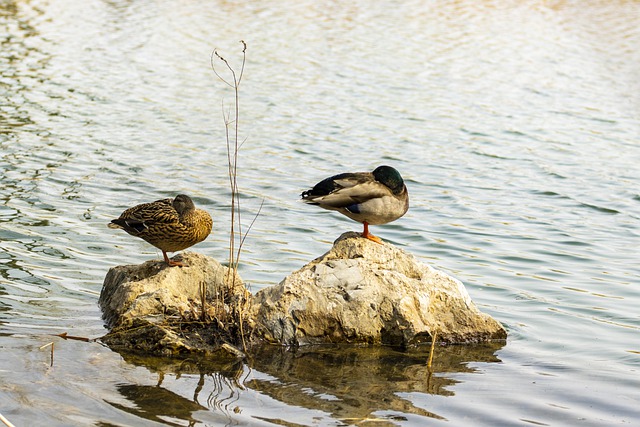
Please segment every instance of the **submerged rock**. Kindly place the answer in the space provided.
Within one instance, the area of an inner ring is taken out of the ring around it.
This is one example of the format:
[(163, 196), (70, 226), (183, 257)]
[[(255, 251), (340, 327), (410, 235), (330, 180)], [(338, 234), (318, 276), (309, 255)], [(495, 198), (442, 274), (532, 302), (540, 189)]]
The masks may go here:
[[(246, 349), (247, 345), (269, 343), (290, 346), (331, 343), (353, 343), (380, 344), (404, 347), (430, 341), (436, 332), (438, 340), (451, 343), (469, 343), (506, 338), (506, 331), (496, 320), (478, 310), (461, 282), (418, 261), (415, 257), (388, 243), (379, 244), (362, 238), (356, 233), (344, 233), (334, 244), (331, 250), (285, 278), (279, 285), (265, 288), (252, 297), (237, 274), (234, 281), (230, 280), (229, 269), (211, 258), (195, 253), (186, 252), (181, 255), (187, 267), (168, 267), (163, 262), (149, 261), (139, 265), (118, 266), (110, 269), (105, 279), (99, 302), (107, 325), (111, 330), (102, 340), (113, 347), (159, 354), (206, 353), (221, 351), (234, 357), (244, 357), (242, 353), (227, 344)], [(202, 290), (206, 290), (204, 305)]]
[(506, 331), (496, 320), (478, 310), (461, 282), (418, 261), (415, 257), (388, 243), (379, 244), (362, 238), (356, 233), (350, 232), (342, 235), (335, 243), (331, 250), (284, 279), (279, 285), (261, 290), (256, 295), (254, 301), (255, 318), (261, 334), (267, 341), (292, 346), (325, 343), (362, 343), (406, 346), (427, 341), (437, 332), (437, 340), (453, 343), (467, 343), (506, 338)]

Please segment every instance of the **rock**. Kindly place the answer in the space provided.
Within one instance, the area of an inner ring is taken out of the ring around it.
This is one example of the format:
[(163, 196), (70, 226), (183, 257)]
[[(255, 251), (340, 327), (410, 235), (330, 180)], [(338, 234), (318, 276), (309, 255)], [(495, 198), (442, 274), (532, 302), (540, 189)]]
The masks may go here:
[[(181, 256), (187, 267), (169, 267), (162, 261), (148, 261), (140, 265), (117, 266), (110, 269), (105, 278), (99, 301), (106, 324), (111, 330), (102, 340), (111, 346), (123, 348), (142, 350), (153, 353), (172, 354), (195, 352), (218, 351), (220, 342), (231, 332), (220, 327), (215, 332), (210, 325), (234, 325), (233, 316), (240, 308), (247, 307), (251, 296), (236, 273), (234, 282), (230, 281), (229, 269), (213, 259), (193, 252), (183, 252)], [(201, 293), (206, 288), (206, 300), (204, 314)]]
[[(435, 332), (439, 341), (454, 343), (472, 343), (506, 338), (506, 331), (497, 321), (477, 309), (461, 282), (418, 261), (415, 257), (388, 243), (378, 244), (353, 233), (344, 233), (334, 244), (330, 251), (288, 276), (278, 285), (263, 289), (253, 297), (236, 274), (233, 286), (229, 279), (229, 270), (214, 259), (196, 253), (184, 252), (181, 258), (189, 267), (168, 267), (164, 262), (149, 261), (142, 264), (113, 267), (106, 276), (99, 301), (109, 332), (102, 340), (113, 348), (165, 355), (199, 352), (223, 354), (232, 358), (243, 358), (252, 345), (270, 343), (291, 346), (331, 343), (380, 344), (404, 347), (431, 341)], [(203, 307), (201, 292), (206, 287), (206, 302)]]
[(415, 257), (388, 243), (379, 244), (362, 238), (355, 232), (344, 234), (337, 240), (331, 250), (284, 279), (279, 285), (260, 290), (255, 296), (253, 308), (255, 320), (261, 336), (269, 342), (292, 346), (327, 343), (359, 343), (407, 346), (430, 340), (436, 331), (438, 340), (451, 343), (468, 343), (506, 338), (506, 332), (500, 323), (478, 310), (461, 282), (418, 261)]

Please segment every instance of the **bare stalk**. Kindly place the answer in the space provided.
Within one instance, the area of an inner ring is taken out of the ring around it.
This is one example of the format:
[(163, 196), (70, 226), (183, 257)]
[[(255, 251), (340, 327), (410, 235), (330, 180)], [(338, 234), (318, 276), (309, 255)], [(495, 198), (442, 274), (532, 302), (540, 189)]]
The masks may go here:
[(5, 426), (10, 427), (15, 427), (14, 424), (13, 424), (1, 414), (0, 415), (0, 422), (2, 422)]
[(207, 292), (207, 287), (206, 282), (202, 281), (200, 284), (200, 288), (201, 310), (201, 322), (206, 322), (207, 312), (206, 296)]
[[(233, 111), (226, 111), (223, 101), (222, 106), (222, 111), (225, 124), (225, 133), (227, 148), (228, 172), (231, 191), (231, 215), (229, 257), (229, 273), (231, 277), (227, 276), (227, 283), (233, 293), (236, 287), (236, 276), (242, 249), (246, 238), (262, 208), (262, 203), (258, 212), (244, 234), (242, 228), (239, 190), (238, 183), (238, 168), (239, 150), (241, 146), (239, 134), (240, 113), (239, 90), (243, 76), (246, 62), (246, 52), (247, 46), (245, 42), (241, 40), (242, 46), (242, 61), (239, 73), (215, 49), (211, 56), (211, 66), (216, 76), (234, 90), (234, 104)], [(246, 350), (243, 321), (243, 310), (246, 300), (246, 294), (237, 300), (237, 304), (232, 307), (234, 318), (238, 324), (244, 350)], [(230, 74), (231, 79), (225, 79), (215, 68), (215, 58), (223, 63)]]
[[(225, 124), (225, 131), (227, 147), (228, 163), (228, 172), (232, 196), (231, 203), (231, 222), (229, 254), (229, 262), (232, 286), (235, 286), (235, 274), (237, 269), (240, 247), (236, 255), (236, 239), (238, 235), (242, 236), (239, 193), (237, 176), (238, 164), (238, 157), (240, 145), (239, 140), (239, 124), (240, 120), (239, 99), (239, 90), (243, 75), (246, 62), (246, 52), (247, 46), (245, 42), (241, 40), (243, 47), (242, 51), (243, 57), (240, 72), (236, 73), (235, 69), (231, 66), (227, 60), (219, 54), (217, 50), (214, 50), (211, 57), (211, 65), (214, 72), (218, 78), (234, 90), (234, 98), (233, 121), (231, 118), (231, 112), (225, 113), (223, 104), (223, 113)], [(231, 74), (231, 80), (227, 80), (215, 69), (214, 56), (220, 60)], [(236, 224), (237, 220), (238, 231), (235, 230)]]
[(431, 345), (428, 359), (427, 366), (429, 370), (431, 369), (434, 353), (434, 351), (437, 339), (437, 330), (435, 330), (432, 337), (432, 341)]

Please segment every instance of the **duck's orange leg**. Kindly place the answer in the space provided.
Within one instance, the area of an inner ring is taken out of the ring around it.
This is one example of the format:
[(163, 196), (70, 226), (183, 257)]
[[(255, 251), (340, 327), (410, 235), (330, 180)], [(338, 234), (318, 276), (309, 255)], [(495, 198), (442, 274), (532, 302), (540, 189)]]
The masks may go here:
[(366, 238), (380, 244), (382, 244), (382, 240), (378, 237), (373, 235), (374, 234), (369, 233), (368, 227), (368, 223), (366, 221), (362, 223), (364, 224), (364, 230), (362, 234), (362, 237)]
[(165, 263), (166, 262), (170, 267), (177, 266), (182, 267), (185, 265), (180, 262), (170, 260), (165, 251), (162, 251)]

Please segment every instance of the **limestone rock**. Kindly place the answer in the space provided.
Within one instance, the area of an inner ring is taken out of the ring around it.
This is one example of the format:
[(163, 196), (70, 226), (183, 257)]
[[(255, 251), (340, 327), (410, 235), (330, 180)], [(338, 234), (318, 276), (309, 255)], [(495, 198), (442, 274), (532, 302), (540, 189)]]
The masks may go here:
[(325, 343), (366, 343), (405, 346), (431, 340), (432, 335), (437, 332), (438, 341), (466, 343), (506, 338), (506, 331), (496, 320), (478, 310), (461, 282), (418, 261), (415, 257), (388, 243), (379, 244), (363, 238), (351, 231), (342, 235), (334, 244), (331, 250), (284, 279), (279, 285), (260, 290), (255, 296), (253, 309), (260, 332), (266, 341), (292, 346)]
[[(253, 297), (237, 275), (233, 286), (228, 279), (229, 270), (214, 259), (196, 253), (184, 252), (181, 259), (188, 267), (167, 267), (164, 262), (149, 261), (142, 264), (113, 267), (106, 276), (99, 301), (105, 321), (111, 331), (101, 340), (114, 348), (166, 355), (175, 355), (187, 353), (223, 353), (232, 358), (245, 357), (232, 346), (245, 349), (257, 344), (272, 343), (289, 346), (331, 343), (357, 343), (408, 346), (430, 340), (437, 331), (438, 342), (467, 343), (507, 338), (505, 330), (497, 321), (477, 309), (461, 282), (418, 261), (415, 257), (388, 243), (378, 244), (352, 233), (345, 233), (335, 243), (331, 250), (290, 275), (278, 285), (263, 289)], [(206, 304), (202, 303), (201, 291), (206, 287)]]
[[(211, 350), (217, 347), (209, 324), (222, 324), (221, 318), (230, 317), (229, 313), (239, 304), (248, 304), (251, 298), (240, 277), (236, 275), (235, 283), (228, 280), (229, 269), (210, 257), (191, 252), (182, 252), (181, 257), (185, 267), (168, 267), (163, 261), (148, 261), (140, 265), (126, 265), (111, 268), (105, 278), (99, 301), (106, 324), (112, 331), (102, 339), (111, 345), (142, 350), (153, 353), (172, 354)], [(206, 301), (203, 316), (202, 289), (206, 289)]]

